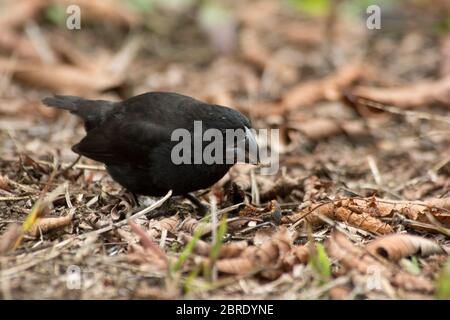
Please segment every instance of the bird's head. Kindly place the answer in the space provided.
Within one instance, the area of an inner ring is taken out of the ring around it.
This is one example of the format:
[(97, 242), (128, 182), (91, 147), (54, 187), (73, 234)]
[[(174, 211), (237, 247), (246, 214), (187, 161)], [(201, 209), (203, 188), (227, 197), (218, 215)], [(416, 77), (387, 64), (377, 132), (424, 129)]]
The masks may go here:
[(227, 143), (226, 148), (226, 152), (227, 156), (234, 156), (235, 163), (241, 162), (245, 163), (256, 164), (260, 164), (259, 149), (256, 137), (256, 131), (252, 129), (252, 125), (249, 119), (238, 111), (229, 109), (231, 110), (230, 119), (227, 119), (230, 124), (228, 129), (233, 129), (226, 134), (227, 141), (231, 140), (228, 134), (235, 133), (231, 143)]

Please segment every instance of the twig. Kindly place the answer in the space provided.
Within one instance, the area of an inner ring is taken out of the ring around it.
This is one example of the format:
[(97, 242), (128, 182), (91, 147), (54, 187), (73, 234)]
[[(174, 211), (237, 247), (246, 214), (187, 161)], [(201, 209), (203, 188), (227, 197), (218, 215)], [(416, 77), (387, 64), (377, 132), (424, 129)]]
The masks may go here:
[(382, 185), (382, 179), (377, 165), (375, 160), (373, 156), (367, 156), (367, 161), (372, 174), (377, 185), (380, 186)]
[(77, 236), (77, 238), (82, 239), (84, 239), (93, 234), (101, 234), (110, 231), (115, 228), (128, 224), (128, 221), (138, 218), (146, 214), (151, 211), (160, 207), (172, 194), (172, 190), (168, 190), (170, 191), (162, 198), (156, 202), (144, 209), (139, 211), (136, 213), (125, 219), (111, 225)]

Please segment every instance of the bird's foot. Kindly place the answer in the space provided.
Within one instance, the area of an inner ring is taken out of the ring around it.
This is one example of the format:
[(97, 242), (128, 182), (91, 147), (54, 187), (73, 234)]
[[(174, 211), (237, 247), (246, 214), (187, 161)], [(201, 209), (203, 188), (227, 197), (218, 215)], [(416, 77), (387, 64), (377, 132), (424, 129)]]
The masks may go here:
[(204, 216), (208, 213), (209, 209), (209, 206), (203, 203), (202, 203), (200, 199), (194, 195), (190, 193), (189, 193), (185, 195), (186, 199), (187, 199), (198, 209), (198, 213), (202, 216)]

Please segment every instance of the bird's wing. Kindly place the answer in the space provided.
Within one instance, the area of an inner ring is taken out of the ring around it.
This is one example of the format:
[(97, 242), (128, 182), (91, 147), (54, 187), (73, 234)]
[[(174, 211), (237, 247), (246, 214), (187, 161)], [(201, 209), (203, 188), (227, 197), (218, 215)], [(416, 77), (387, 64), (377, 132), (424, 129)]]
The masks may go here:
[(107, 164), (132, 164), (134, 165), (147, 164), (151, 151), (160, 144), (170, 140), (170, 133), (168, 129), (158, 124), (147, 121), (129, 121), (111, 120), (98, 127), (88, 131), (86, 136), (77, 144), (73, 146), (72, 150), (79, 154), (100, 162)]

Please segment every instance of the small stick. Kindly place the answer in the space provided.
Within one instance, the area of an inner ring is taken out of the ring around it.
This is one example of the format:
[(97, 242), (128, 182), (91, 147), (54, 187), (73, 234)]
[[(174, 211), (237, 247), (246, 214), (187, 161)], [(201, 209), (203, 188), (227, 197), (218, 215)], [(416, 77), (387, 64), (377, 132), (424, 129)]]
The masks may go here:
[(378, 167), (374, 158), (374, 157), (369, 155), (368, 157), (367, 155), (367, 160), (369, 167), (377, 185), (380, 186), (382, 185), (382, 180)]

